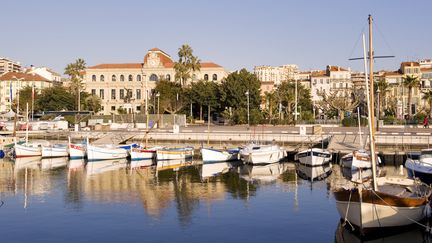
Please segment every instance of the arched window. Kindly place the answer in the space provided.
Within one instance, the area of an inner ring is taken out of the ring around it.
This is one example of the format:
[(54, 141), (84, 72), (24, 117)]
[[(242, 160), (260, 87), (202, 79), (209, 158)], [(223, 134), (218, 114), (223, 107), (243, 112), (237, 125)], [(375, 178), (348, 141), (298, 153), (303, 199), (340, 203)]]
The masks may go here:
[(124, 81), (124, 75), (120, 75), (120, 81)]
[(171, 77), (170, 74), (167, 74), (166, 76), (166, 80), (169, 81), (171, 81)]
[(131, 75), (128, 76), (128, 81), (133, 81), (133, 76)]
[(111, 79), (114, 83), (116, 80), (116, 76), (114, 75), (113, 74)]
[(100, 81), (102, 81), (103, 83), (104, 79), (104, 75), (100, 75)]
[(204, 76), (204, 80), (207, 81), (208, 81), (209, 77), (208, 74), (205, 74)]
[(217, 79), (217, 74), (213, 74), (212, 79), (214, 81), (218, 80)]
[(155, 74), (153, 74), (151, 75), (149, 80), (152, 81), (158, 81), (158, 76)]
[(92, 75), (92, 81), (96, 81), (96, 75)]
[(141, 81), (141, 75), (137, 75), (137, 76), (136, 80), (139, 81)]

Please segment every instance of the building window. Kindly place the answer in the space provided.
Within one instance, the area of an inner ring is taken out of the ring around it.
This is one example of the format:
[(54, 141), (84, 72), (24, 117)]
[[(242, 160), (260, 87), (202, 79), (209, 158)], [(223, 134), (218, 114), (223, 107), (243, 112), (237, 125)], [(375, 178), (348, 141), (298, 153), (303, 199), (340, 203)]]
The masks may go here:
[(171, 81), (171, 77), (170, 74), (167, 74), (166, 76), (166, 80), (169, 81)]
[(136, 106), (136, 111), (139, 111), (137, 112), (141, 111), (141, 106)]
[(111, 79), (114, 83), (116, 80), (116, 76), (114, 75), (113, 74)]
[(111, 106), (111, 111), (115, 111), (116, 110), (116, 106)]
[(100, 81), (103, 82), (104, 80), (104, 75), (100, 75)]
[(139, 99), (137, 100), (141, 99), (141, 89), (137, 89), (136, 92), (136, 99)]
[(133, 76), (131, 75), (128, 76), (128, 81), (133, 81)]
[(91, 92), (92, 95), (96, 95), (96, 89), (92, 89)]
[(104, 89), (100, 89), (100, 94), (99, 95), (102, 100), (104, 99)]
[(141, 81), (141, 75), (137, 75), (137, 76), (136, 80), (139, 81)]
[(111, 99), (115, 100), (116, 98), (116, 90), (115, 89), (111, 89)]
[(120, 81), (124, 81), (124, 75), (120, 75)]
[(217, 81), (217, 74), (213, 74), (212, 79), (213, 81)]
[(124, 99), (124, 89), (120, 89), (120, 94), (119, 95), (120, 99)]
[(92, 75), (92, 81), (96, 81), (96, 75)]
[(158, 81), (158, 76), (155, 74), (153, 74), (151, 75), (149, 80), (152, 81)]
[(204, 76), (204, 80), (207, 81), (208, 81), (209, 77), (208, 78), (208, 74), (205, 74)]

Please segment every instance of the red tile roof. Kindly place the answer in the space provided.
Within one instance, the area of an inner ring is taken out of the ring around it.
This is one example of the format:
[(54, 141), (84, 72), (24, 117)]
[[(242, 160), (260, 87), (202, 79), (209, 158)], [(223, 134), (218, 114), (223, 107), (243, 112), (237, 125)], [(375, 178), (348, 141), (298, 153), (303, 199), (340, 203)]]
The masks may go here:
[(326, 75), (326, 71), (319, 71), (317, 72), (313, 72), (311, 73), (311, 77), (329, 77)]
[(122, 63), (118, 64), (100, 64), (90, 67), (87, 68), (89, 69), (133, 69), (138, 68), (138, 69), (142, 68), (142, 63)]
[(33, 74), (18, 72), (7, 72), (0, 76), (0, 80), (3, 81), (14, 81), (18, 79), (21, 79), (21, 81), (41, 81), (52, 82), (47, 79), (37, 74)]
[(329, 71), (348, 71), (348, 70), (338, 66), (334, 66), (328, 65), (327, 68)]
[(403, 75), (399, 72), (397, 71), (393, 71), (391, 72), (384, 72), (383, 76), (401, 76)]
[(432, 68), (421, 68), (421, 72), (432, 72)]
[(401, 67), (409, 66), (413, 65), (411, 66), (419, 66), (421, 65), (417, 62), (402, 62), (401, 65)]

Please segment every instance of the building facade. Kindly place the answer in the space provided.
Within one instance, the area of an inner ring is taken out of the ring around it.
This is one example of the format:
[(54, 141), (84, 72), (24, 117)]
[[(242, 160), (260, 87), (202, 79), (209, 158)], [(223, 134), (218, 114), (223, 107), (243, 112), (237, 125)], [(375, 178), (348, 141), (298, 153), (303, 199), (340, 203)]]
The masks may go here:
[(24, 71), (27, 73), (32, 74), (37, 74), (53, 82), (57, 83), (61, 83), (62, 79), (61, 75), (54, 71), (49, 68), (45, 67), (34, 67), (32, 66)]
[(0, 112), (9, 111), (11, 108), (13, 99), (15, 99), (17, 95), (19, 90), (27, 86), (34, 86), (36, 91), (39, 91), (45, 88), (53, 86), (51, 81), (37, 74), (33, 74), (18, 72), (7, 72), (0, 76)]
[[(158, 81), (162, 80), (166, 80), (175, 82), (175, 77), (174, 62), (171, 56), (157, 48), (152, 48), (144, 57), (143, 62), (139, 63), (100, 64), (87, 68), (84, 77), (84, 88), (86, 92), (99, 96), (102, 102), (102, 108), (101, 113), (106, 115), (111, 114), (115, 114), (119, 108), (125, 109), (130, 113), (143, 111), (142, 107), (145, 101), (146, 93), (150, 96)], [(196, 71), (192, 76), (192, 82), (202, 80), (216, 82), (221, 82), (228, 74), (222, 66), (211, 62), (201, 62), (200, 71)], [(125, 103), (125, 97), (129, 95), (130, 99)]]
[(4, 57), (0, 57), (0, 75), (1, 75), (8, 72), (20, 72), (22, 67), (20, 63), (9, 59)]

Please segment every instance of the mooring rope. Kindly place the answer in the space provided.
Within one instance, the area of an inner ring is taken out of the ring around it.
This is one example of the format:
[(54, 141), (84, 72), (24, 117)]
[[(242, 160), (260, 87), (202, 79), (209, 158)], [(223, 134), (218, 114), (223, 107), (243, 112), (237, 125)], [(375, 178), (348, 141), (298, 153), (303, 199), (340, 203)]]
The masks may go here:
[(352, 190), (350, 190), (349, 200), (348, 202), (347, 209), (345, 215), (344, 221), (342, 225), (345, 226), (347, 222), (350, 225), (352, 230), (354, 230), (354, 228), (352, 224), (348, 221), (348, 214), (350, 206), (352, 193)]

